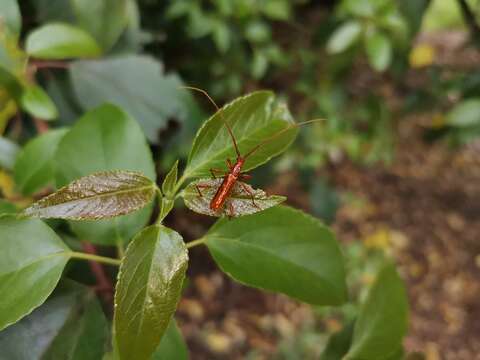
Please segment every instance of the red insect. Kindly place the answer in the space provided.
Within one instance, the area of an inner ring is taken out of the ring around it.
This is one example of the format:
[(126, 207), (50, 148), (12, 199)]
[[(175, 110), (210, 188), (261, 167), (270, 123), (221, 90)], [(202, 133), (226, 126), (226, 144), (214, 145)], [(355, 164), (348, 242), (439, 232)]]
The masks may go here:
[[(321, 121), (321, 119), (312, 120), (286, 127), (257, 145), (246, 154), (242, 156), (239, 150), (235, 137), (231, 128), (227, 121), (223, 117), (221, 112), (222, 119), (232, 140), (237, 157), (236, 162), (233, 164), (229, 158), (225, 160), (229, 171), (225, 173), (222, 169), (210, 169), (212, 176), (216, 178), (215, 174), (223, 176), (223, 180), (210, 202), (209, 206), (211, 210), (216, 211), (224, 207), (231, 194), (234, 187), (238, 180), (240, 180), (239, 184), (247, 194), (251, 196), (252, 203), (255, 207), (260, 208), (255, 202), (255, 197), (253, 193), (241, 180), (247, 180), (251, 179), (251, 175), (242, 172), (242, 169), (248, 157), (257, 151), (261, 146), (277, 137), (293, 127), (297, 127), (304, 124), (314, 122)], [(200, 92), (206, 96), (219, 112), (221, 111), (214, 101), (205, 90), (188, 86), (182, 87)], [(200, 197), (204, 197), (200, 188), (209, 188), (210, 185), (197, 184), (195, 187)], [(229, 204), (229, 217), (234, 217), (235, 213), (231, 201)]]

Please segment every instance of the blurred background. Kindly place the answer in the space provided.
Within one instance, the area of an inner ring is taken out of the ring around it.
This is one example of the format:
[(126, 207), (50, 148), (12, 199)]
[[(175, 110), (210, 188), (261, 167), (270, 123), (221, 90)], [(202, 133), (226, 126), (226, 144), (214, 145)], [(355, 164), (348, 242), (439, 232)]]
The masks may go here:
[[(252, 183), (272, 193), (288, 196), (288, 203), (310, 213), (333, 226), (345, 254), (353, 303), (334, 309), (304, 305), (282, 296), (260, 292), (232, 282), (218, 271), (206, 249), (195, 248), (191, 254), (190, 282), (177, 312), (179, 324), (195, 359), (318, 359), (327, 338), (354, 318), (378, 267), (385, 257), (394, 257), (406, 282), (410, 301), (410, 327), (405, 349), (423, 352), (426, 359), (480, 359), (480, 223), (480, 139), (480, 1), (474, 0), (151, 0), (128, 0), (124, 13), (116, 13), (115, 1), (103, 9), (89, 8), (95, 27), (76, 15), (69, 0), (19, 0), (22, 17), (21, 33), (13, 40), (6, 31), (0, 33), (0, 61), (19, 77), (35, 77), (56, 105), (59, 115), (53, 127), (71, 124), (88, 109), (106, 101), (115, 103), (139, 120), (151, 144), (161, 178), (177, 158), (186, 159), (196, 129), (215, 109), (201, 96), (178, 89), (183, 84), (206, 89), (219, 105), (256, 89), (271, 89), (287, 102), (297, 122), (319, 117), (327, 120), (303, 129), (295, 144), (285, 154), (254, 172)], [(24, 36), (39, 25), (56, 20), (86, 27), (108, 51), (105, 56), (93, 61), (37, 63), (28, 61), (22, 49)], [(0, 165), (8, 169), (8, 152), (16, 152), (13, 143), (23, 143), (46, 124), (27, 114), (20, 120), (16, 105), (0, 87)], [(178, 206), (167, 218), (167, 224), (183, 234), (186, 240), (199, 238), (214, 221)], [(0, 189), (6, 197), (14, 191), (7, 171), (0, 171)], [(116, 32), (106, 32), (104, 24), (120, 23)], [(0, 13), (7, 10), (0, 0)]]

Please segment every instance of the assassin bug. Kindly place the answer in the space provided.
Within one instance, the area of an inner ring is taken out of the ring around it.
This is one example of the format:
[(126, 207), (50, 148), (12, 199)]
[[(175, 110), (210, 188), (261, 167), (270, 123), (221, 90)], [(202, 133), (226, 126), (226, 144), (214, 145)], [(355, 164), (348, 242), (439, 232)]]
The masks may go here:
[[(234, 164), (229, 158), (225, 159), (229, 171), (225, 173), (222, 169), (210, 169), (213, 179), (217, 178), (216, 174), (222, 176), (223, 180), (220, 184), (215, 194), (209, 204), (209, 208), (213, 211), (217, 211), (224, 208), (233, 190), (239, 185), (243, 190), (247, 194), (251, 197), (252, 204), (259, 209), (261, 208), (255, 202), (255, 195), (250, 188), (242, 180), (250, 180), (252, 176), (241, 171), (247, 159), (265, 144), (291, 129), (309, 123), (322, 121), (324, 119), (316, 119), (307, 121), (289, 126), (283, 129), (256, 145), (244, 155), (241, 154), (235, 137), (229, 123), (223, 117), (222, 111), (206, 91), (195, 87), (187, 86), (181, 88), (197, 91), (206, 96), (219, 113), (232, 141), (237, 158)], [(200, 184), (196, 184), (195, 187), (200, 197), (203, 197), (202, 188), (209, 188), (213, 185)], [(235, 213), (232, 203), (228, 201), (229, 213), (229, 217), (234, 217)]]

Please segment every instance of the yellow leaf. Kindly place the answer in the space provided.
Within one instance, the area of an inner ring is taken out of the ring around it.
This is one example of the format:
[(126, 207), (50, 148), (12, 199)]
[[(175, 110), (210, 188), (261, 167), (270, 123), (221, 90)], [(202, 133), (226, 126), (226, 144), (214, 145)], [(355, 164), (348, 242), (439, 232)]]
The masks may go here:
[(432, 64), (435, 58), (435, 50), (432, 46), (425, 44), (421, 44), (414, 47), (411, 51), (409, 57), (409, 63), (412, 68), (419, 68), (428, 66)]
[(376, 231), (372, 234), (366, 237), (363, 241), (366, 247), (369, 248), (374, 248), (384, 250), (388, 249), (390, 244), (390, 230), (387, 228), (383, 228)]
[(15, 193), (15, 186), (14, 182), (12, 178), (7, 172), (0, 170), (0, 193), (4, 195), (3, 196), (7, 198), (10, 198), (14, 197)]
[(443, 114), (437, 113), (435, 114), (434, 114), (431, 120), (431, 127), (434, 128), (441, 128), (445, 126), (446, 120), (445, 116)]

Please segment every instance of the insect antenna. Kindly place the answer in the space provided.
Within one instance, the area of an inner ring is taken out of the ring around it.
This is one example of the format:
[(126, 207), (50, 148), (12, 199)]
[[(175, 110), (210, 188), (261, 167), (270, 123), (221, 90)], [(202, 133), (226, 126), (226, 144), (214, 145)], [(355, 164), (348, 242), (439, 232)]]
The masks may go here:
[(257, 151), (260, 147), (273, 140), (287, 131), (291, 130), (293, 128), (299, 127), (307, 124), (321, 122), (325, 121), (327, 119), (322, 119), (318, 118), (320, 119), (314, 119), (294, 124), (283, 129), (276, 133), (270, 137), (264, 140), (258, 144), (247, 153), (245, 154), (243, 158), (245, 159), (247, 158)]
[(225, 119), (223, 113), (224, 110), (219, 108), (217, 104), (216, 103), (205, 90), (196, 87), (188, 86), (181, 86), (181, 88), (186, 89), (193, 90), (201, 93), (207, 97), (207, 98), (214, 106), (219, 113), (221, 118), (224, 123), (231, 138), (234, 146), (237, 157), (242, 157), (239, 150), (235, 137), (231, 128), (227, 121)]

